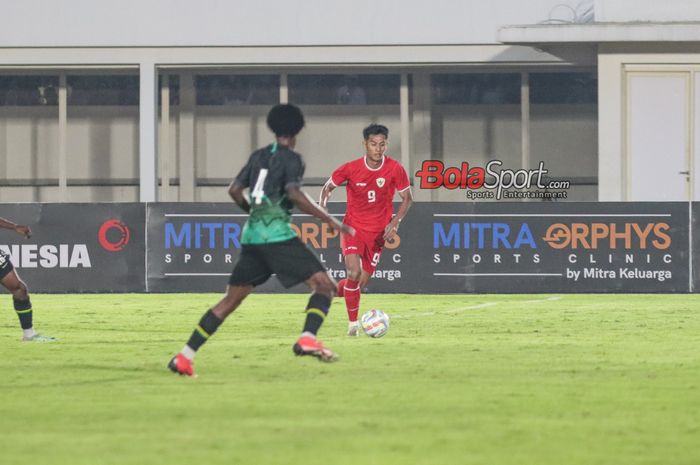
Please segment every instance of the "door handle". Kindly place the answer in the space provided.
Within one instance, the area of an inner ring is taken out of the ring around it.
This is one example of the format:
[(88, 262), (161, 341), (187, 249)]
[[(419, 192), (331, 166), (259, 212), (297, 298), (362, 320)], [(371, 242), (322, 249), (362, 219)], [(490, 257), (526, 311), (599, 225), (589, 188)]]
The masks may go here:
[(687, 171), (681, 171), (677, 174), (689, 176), (690, 175), (690, 171), (689, 170)]

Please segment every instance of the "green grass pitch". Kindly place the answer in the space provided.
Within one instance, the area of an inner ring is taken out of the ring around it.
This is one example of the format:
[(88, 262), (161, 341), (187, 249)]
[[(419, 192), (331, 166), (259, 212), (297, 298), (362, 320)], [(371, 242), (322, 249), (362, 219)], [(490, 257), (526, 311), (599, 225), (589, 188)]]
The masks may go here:
[(293, 357), (291, 347), (301, 328), (306, 295), (252, 295), (197, 355), (198, 380), (178, 377), (165, 369), (169, 357), (182, 347), (204, 310), (220, 297), (210, 295), (33, 295), (37, 329), (61, 339), (55, 344), (22, 343), (9, 296), (3, 297), (0, 324), (0, 462), (4, 464), (137, 465), (284, 464), (400, 464), (443, 465), (466, 464), (700, 464), (700, 295), (364, 295), (363, 309), (381, 308), (393, 317), (390, 331), (384, 339), (347, 338), (344, 304), (337, 298), (320, 336), (342, 358), (337, 364), (323, 364), (314, 359)]

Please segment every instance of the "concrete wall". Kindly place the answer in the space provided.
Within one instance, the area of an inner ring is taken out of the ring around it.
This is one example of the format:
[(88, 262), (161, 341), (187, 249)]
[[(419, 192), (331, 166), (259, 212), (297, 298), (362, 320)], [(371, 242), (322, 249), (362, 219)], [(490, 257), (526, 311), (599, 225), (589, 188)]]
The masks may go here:
[(695, 0), (667, 0), (663, 1), (653, 0), (595, 0), (595, 22), (634, 22), (638, 21), (669, 22), (681, 22), (700, 21), (700, 4)]
[(238, 0), (208, 0), (197, 2), (182, 0), (124, 0), (106, 3), (89, 0), (72, 0), (68, 2), (48, 2), (44, 0), (2, 0), (3, 26), (0, 30), (0, 46), (11, 47), (152, 46), (330, 45), (429, 44), (495, 44), (497, 28), (510, 24), (529, 24), (547, 20), (550, 12), (562, 0), (498, 0), (488, 3), (478, 0), (435, 0), (431, 2), (407, 2), (399, 0), (357, 0), (350, 2), (315, 0), (292, 2), (281, 0), (264, 0), (253, 2)]

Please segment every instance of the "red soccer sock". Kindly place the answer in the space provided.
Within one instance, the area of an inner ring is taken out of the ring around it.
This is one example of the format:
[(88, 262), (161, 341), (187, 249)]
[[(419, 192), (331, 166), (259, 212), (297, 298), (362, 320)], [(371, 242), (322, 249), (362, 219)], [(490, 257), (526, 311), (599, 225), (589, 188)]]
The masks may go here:
[(347, 278), (344, 288), (344, 295), (349, 321), (353, 322), (357, 321), (361, 294), (359, 282)]
[(344, 297), (344, 287), (346, 283), (347, 279), (343, 279), (338, 282), (337, 289), (336, 293), (338, 297)]

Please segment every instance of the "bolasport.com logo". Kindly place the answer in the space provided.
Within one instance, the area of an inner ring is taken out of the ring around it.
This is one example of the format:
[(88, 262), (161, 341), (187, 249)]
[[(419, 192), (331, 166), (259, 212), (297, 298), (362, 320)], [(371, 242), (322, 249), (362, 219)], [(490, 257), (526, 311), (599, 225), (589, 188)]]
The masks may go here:
[(420, 178), (420, 189), (436, 189), (441, 188), (466, 190), (466, 198), (470, 200), (491, 199), (538, 199), (551, 200), (567, 198), (567, 192), (571, 184), (569, 180), (549, 180), (544, 176), (549, 172), (544, 167), (544, 162), (540, 161), (537, 169), (522, 169), (514, 170), (502, 168), (503, 162), (499, 160), (491, 160), (485, 167), (477, 166), (470, 166), (468, 162), (462, 162), (459, 167), (446, 167), (442, 161), (436, 160), (424, 160), (420, 170), (415, 173), (416, 177)]

